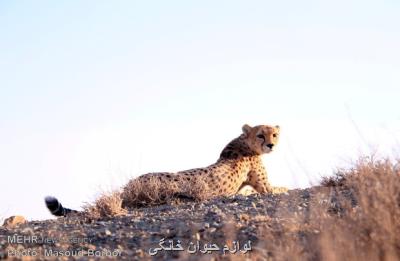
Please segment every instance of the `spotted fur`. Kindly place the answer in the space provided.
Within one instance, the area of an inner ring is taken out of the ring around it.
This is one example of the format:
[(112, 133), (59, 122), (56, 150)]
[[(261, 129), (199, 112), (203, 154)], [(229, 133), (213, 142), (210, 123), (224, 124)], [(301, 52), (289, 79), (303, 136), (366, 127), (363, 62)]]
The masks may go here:
[[(173, 189), (176, 196), (190, 198), (199, 198), (198, 194), (194, 195), (191, 188), (197, 185), (200, 179), (205, 185), (200, 194), (207, 194), (207, 197), (200, 197), (201, 199), (219, 196), (230, 196), (241, 192), (242, 189), (249, 186), (259, 193), (264, 194), (273, 192), (274, 190), (270, 185), (267, 178), (267, 173), (261, 159), (261, 155), (272, 152), (279, 141), (280, 126), (260, 125), (252, 127), (246, 124), (242, 128), (242, 134), (228, 143), (222, 151), (217, 162), (207, 167), (187, 170), (174, 173), (165, 172), (145, 174), (130, 182), (141, 182), (138, 184), (143, 184), (142, 190), (145, 191), (146, 187), (155, 180), (163, 185), (156, 193), (161, 194)], [(55, 215), (64, 216), (72, 211), (62, 207), (58, 200), (49, 196), (46, 200), (47, 208)], [(129, 184), (124, 188), (122, 194), (129, 188)], [(281, 189), (280, 192), (284, 192), (287, 189)], [(160, 199), (163, 195), (158, 195)]]
[[(217, 196), (230, 196), (239, 192), (244, 186), (249, 185), (257, 192), (262, 194), (274, 192), (267, 180), (267, 173), (262, 162), (261, 155), (273, 151), (278, 142), (280, 130), (279, 126), (260, 125), (252, 127), (246, 124), (242, 127), (243, 133), (238, 137), (234, 139), (223, 149), (217, 162), (207, 167), (187, 170), (174, 173), (148, 173), (137, 178), (145, 183), (157, 177), (161, 183), (176, 187), (183, 183), (186, 188), (196, 184), (199, 179), (203, 180), (207, 186), (205, 189), (212, 197)], [(189, 197), (195, 197), (183, 189), (180, 193)]]

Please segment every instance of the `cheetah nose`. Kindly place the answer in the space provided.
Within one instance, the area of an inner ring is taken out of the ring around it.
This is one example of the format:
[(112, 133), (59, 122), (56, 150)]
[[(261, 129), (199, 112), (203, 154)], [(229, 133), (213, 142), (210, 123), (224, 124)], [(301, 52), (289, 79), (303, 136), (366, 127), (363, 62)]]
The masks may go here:
[(271, 149), (273, 148), (274, 144), (267, 144), (267, 147)]

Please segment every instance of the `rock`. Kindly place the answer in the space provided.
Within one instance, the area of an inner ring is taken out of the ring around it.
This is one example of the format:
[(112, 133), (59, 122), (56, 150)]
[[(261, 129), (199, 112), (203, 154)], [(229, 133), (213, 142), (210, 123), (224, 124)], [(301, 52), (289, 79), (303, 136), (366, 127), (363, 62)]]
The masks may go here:
[[(330, 206), (331, 202), (330, 189), (309, 193), (304, 190), (292, 191), (286, 194), (275, 195), (271, 194), (248, 196), (238, 195), (231, 198), (223, 197), (201, 202), (182, 203), (173, 207), (142, 207), (127, 213), (127, 216), (117, 216), (113, 218), (86, 220), (81, 223), (74, 217), (70, 217), (39, 221), (32, 221), (14, 228), (0, 227), (0, 260), (13, 257), (8, 255), (10, 249), (15, 249), (20, 252), (30, 253), (34, 250), (37, 256), (15, 256), (15, 260), (25, 259), (36, 260), (46, 260), (50, 258), (45, 251), (70, 250), (81, 249), (86, 253), (96, 253), (100, 256), (88, 257), (77, 257), (78, 260), (107, 260), (120, 258), (127, 260), (149, 260), (149, 249), (159, 248), (160, 242), (164, 238), (166, 250), (172, 241), (171, 249), (175, 249), (178, 239), (182, 244), (184, 251), (163, 251), (158, 253), (154, 260), (170, 260), (178, 258), (182, 260), (218, 260), (233, 259), (260, 260), (264, 255), (269, 256), (269, 250), (264, 252), (266, 238), (270, 244), (280, 241), (283, 236), (297, 239), (297, 235), (301, 236), (301, 242), (308, 243), (309, 238), (313, 240), (322, 235), (320, 223), (316, 223), (312, 227), (307, 221), (312, 219), (307, 216), (313, 206), (320, 208), (323, 216), (324, 209)], [(215, 244), (220, 247), (234, 240), (244, 244), (250, 240), (253, 245), (254, 252), (242, 257), (234, 257), (220, 256), (218, 252), (210, 255), (192, 256), (187, 252), (190, 242), (199, 244), (194, 250), (204, 249), (205, 244)], [(20, 220), (24, 223), (24, 219), (20, 217), (11, 217), (6, 223), (14, 226)], [(39, 237), (49, 240), (42, 243), (35, 243), (34, 240)], [(75, 257), (59, 256), (50, 259), (75, 259)], [(325, 219), (333, 215), (327, 213)], [(324, 206), (318, 205), (324, 200)], [(260, 258), (257, 253), (263, 253)], [(114, 253), (118, 255), (113, 259)]]
[(217, 229), (215, 227), (211, 227), (208, 231), (210, 233), (214, 233)]
[(22, 216), (16, 215), (18, 216), (12, 216), (8, 218), (6, 218), (3, 224), (4, 227), (9, 228), (13, 228), (17, 226), (18, 225), (23, 224), (27, 222), (25, 218)]
[(241, 195), (246, 196), (254, 194), (258, 193), (257, 192), (252, 186), (248, 185), (244, 186), (243, 186), (237, 193)]

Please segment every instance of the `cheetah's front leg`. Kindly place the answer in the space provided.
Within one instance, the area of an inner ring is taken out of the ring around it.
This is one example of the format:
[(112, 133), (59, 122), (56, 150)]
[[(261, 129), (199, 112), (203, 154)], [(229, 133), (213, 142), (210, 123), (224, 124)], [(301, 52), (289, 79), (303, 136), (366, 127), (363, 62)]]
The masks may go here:
[(254, 170), (250, 171), (248, 175), (248, 185), (252, 186), (255, 190), (256, 191), (261, 194), (271, 193), (276, 194), (284, 193), (288, 191), (288, 189), (284, 187), (272, 187), (269, 183), (267, 177), (267, 173), (264, 167), (263, 165), (259, 166)]
[(258, 193), (263, 194), (270, 193), (272, 192), (272, 188), (269, 183), (267, 179), (267, 173), (264, 167), (262, 166), (263, 165), (259, 166), (255, 169), (251, 170), (248, 174), (248, 185), (252, 186)]

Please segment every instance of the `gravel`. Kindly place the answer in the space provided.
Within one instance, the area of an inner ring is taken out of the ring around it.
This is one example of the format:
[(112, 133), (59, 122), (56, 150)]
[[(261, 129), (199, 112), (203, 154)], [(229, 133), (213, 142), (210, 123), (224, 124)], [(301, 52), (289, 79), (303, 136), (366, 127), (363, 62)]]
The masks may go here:
[[(127, 215), (114, 217), (110, 219), (90, 220), (77, 216), (73, 216), (41, 221), (33, 221), (11, 228), (0, 227), (0, 259), (10, 257), (24, 258), (24, 260), (50, 259), (55, 260), (97, 260), (101, 259), (130, 260), (168, 260), (173, 259), (188, 260), (228, 260), (236, 258), (245, 260), (255, 253), (264, 251), (257, 246), (262, 238), (262, 229), (273, 229), (283, 222), (301, 219), (306, 222), (310, 215), (309, 202), (318, 200), (317, 204), (330, 204), (335, 207), (334, 197), (330, 188), (322, 187), (313, 187), (302, 190), (291, 190), (287, 193), (276, 195), (254, 195), (246, 196), (238, 195), (228, 198), (222, 197), (203, 202), (185, 202), (131, 210)], [(250, 241), (253, 250), (246, 253), (239, 252), (224, 254), (222, 248), (226, 245), (231, 247), (235, 240), (242, 246)], [(190, 254), (187, 249), (192, 242), (194, 246), (198, 240), (200, 249), (204, 249), (204, 244), (215, 244), (221, 249), (210, 251), (204, 254), (199, 251)], [(169, 246), (169, 239), (175, 244), (179, 241), (185, 250), (170, 250), (160, 248), (160, 243), (163, 238), (165, 242), (165, 246)], [(150, 257), (149, 250), (160, 249), (156, 255)]]

